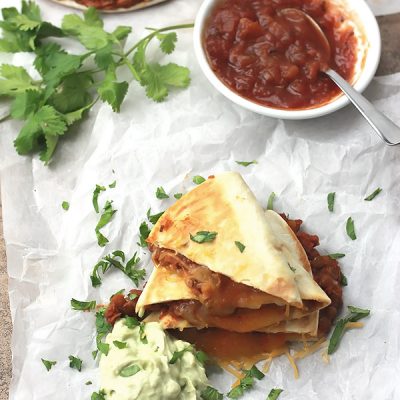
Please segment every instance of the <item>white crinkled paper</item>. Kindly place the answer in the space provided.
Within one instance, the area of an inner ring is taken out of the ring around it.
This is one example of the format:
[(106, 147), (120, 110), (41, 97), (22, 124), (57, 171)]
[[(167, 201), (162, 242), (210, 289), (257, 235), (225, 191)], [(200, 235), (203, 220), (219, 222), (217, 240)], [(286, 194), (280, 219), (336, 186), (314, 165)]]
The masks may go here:
[[(340, 262), (350, 284), (344, 291), (344, 303), (372, 309), (372, 314), (364, 328), (347, 333), (329, 365), (324, 364), (319, 353), (299, 362), (300, 378), (296, 381), (286, 358), (275, 360), (269, 373), (244, 399), (265, 399), (272, 386), (285, 389), (280, 399), (334, 400), (339, 399), (371, 399), (390, 400), (399, 398), (400, 354), (399, 328), (400, 324), (400, 214), (400, 149), (385, 146), (356, 111), (350, 106), (329, 116), (311, 121), (285, 122), (262, 117), (235, 106), (215, 91), (203, 76), (195, 60), (189, 31), (180, 32), (177, 51), (169, 59), (189, 66), (193, 73), (190, 89), (172, 92), (167, 102), (156, 104), (147, 99), (136, 83), (132, 84), (120, 114), (113, 113), (108, 105), (98, 106), (84, 122), (62, 140), (51, 165), (47, 168), (35, 157), (17, 156), (12, 144), (20, 126), (15, 120), (0, 124), (1, 183), (5, 239), (7, 248), (10, 298), (14, 330), (12, 342), (14, 375), (10, 396), (11, 400), (89, 399), (92, 391), (98, 390), (97, 369), (91, 355), (94, 345), (94, 315), (70, 310), (70, 299), (96, 299), (98, 303), (107, 302), (111, 295), (122, 288), (130, 289), (133, 284), (118, 271), (108, 273), (99, 289), (91, 288), (89, 278), (92, 268), (99, 258), (111, 251), (121, 249), (131, 256), (138, 248), (136, 244), (138, 228), (150, 206), (155, 213), (165, 209), (173, 200), (161, 201), (154, 196), (157, 186), (163, 186), (168, 193), (184, 192), (192, 187), (191, 177), (198, 174), (205, 176), (228, 170), (240, 171), (264, 206), (271, 191), (277, 194), (276, 209), (305, 220), (305, 229), (320, 236), (322, 253), (342, 252), (347, 254)], [(153, 9), (115, 16), (105, 16), (106, 25), (110, 30), (117, 24), (133, 25), (137, 38), (147, 25), (159, 27), (193, 20), (200, 1), (176, 0)], [(375, 79), (365, 94), (399, 124), (400, 74)], [(103, 249), (97, 245), (94, 229), (98, 218), (92, 207), (92, 193), (96, 184), (108, 185), (115, 180), (118, 184), (100, 195), (100, 206), (109, 198), (118, 211), (104, 232), (111, 242)], [(44, 17), (58, 23), (67, 9), (41, 0)], [(226, 392), (233, 378), (216, 370), (211, 377), (212, 384)], [(345, 223), (349, 215), (354, 218), (358, 240), (352, 241), (346, 236)], [(81, 373), (68, 367), (68, 355), (79, 356), (85, 362)], [(31, 60), (27, 55), (3, 56), (1, 61), (14, 61), (31, 68)], [(326, 199), (328, 192), (336, 192), (335, 213), (328, 213)], [(362, 200), (380, 185), (384, 191), (371, 203)], [(49, 373), (45, 369), (39, 358), (59, 361)], [(255, 160), (259, 163), (245, 168), (236, 164), (235, 160)], [(141, 251), (144, 265), (151, 270), (148, 256)], [(69, 211), (64, 211), (60, 205), (64, 200), (70, 203)], [(1, 6), (14, 5), (14, 0), (5, 0)], [(380, 6), (393, 4), (382, 0)], [(84, 385), (90, 379), (94, 385)]]

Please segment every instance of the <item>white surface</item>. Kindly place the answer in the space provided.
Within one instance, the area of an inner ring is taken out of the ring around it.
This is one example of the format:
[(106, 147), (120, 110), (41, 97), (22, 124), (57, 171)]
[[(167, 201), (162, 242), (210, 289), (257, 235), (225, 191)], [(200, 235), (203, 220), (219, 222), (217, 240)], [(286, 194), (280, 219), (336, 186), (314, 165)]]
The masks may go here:
[[(205, 0), (197, 13), (194, 31), (194, 48), (197, 59), (204, 74), (215, 88), (226, 97), (235, 103), (249, 110), (265, 116), (290, 120), (297, 120), (314, 118), (326, 115), (338, 110), (351, 103), (346, 96), (342, 95), (327, 104), (314, 108), (299, 110), (285, 110), (261, 105), (249, 100), (233, 91), (219, 79), (212, 69), (207, 59), (206, 53), (203, 47), (203, 38), (204, 26), (217, 1), (215, 0)], [(365, 1), (361, 0), (339, 0), (335, 2), (340, 6), (343, 7), (347, 14), (355, 17), (356, 23), (352, 25), (354, 29), (355, 35), (358, 39), (357, 62), (355, 66), (351, 82), (356, 90), (361, 92), (369, 85), (375, 74), (379, 63), (381, 52), (381, 38), (378, 24), (371, 10)]]
[[(329, 365), (325, 365), (318, 354), (300, 362), (300, 379), (296, 381), (286, 359), (277, 360), (268, 375), (244, 399), (264, 399), (272, 386), (286, 389), (279, 399), (335, 400), (370, 399), (391, 400), (399, 398), (400, 350), (399, 332), (400, 318), (400, 272), (399, 160), (400, 149), (385, 147), (355, 110), (349, 107), (324, 118), (302, 122), (284, 122), (259, 116), (233, 105), (211, 87), (196, 64), (192, 49), (192, 33), (179, 33), (179, 46), (172, 58), (191, 67), (193, 82), (188, 90), (173, 92), (167, 102), (156, 105), (145, 98), (142, 89), (133, 83), (121, 113), (116, 116), (106, 104), (92, 111), (89, 118), (63, 140), (50, 167), (44, 167), (37, 157), (21, 157), (16, 154), (12, 144), (20, 125), (17, 121), (0, 124), (0, 160), (4, 226), (10, 279), (10, 296), (14, 330), (12, 346), (14, 377), (11, 388), (10, 400), (50, 400), (88, 399), (91, 392), (98, 389), (97, 372), (90, 353), (94, 346), (94, 316), (70, 310), (70, 297), (106, 302), (112, 293), (132, 285), (118, 271), (108, 274), (99, 290), (90, 286), (89, 276), (93, 266), (102, 255), (119, 248), (131, 255), (136, 249), (137, 229), (150, 205), (154, 213), (165, 208), (170, 202), (157, 200), (154, 194), (157, 186), (163, 185), (168, 193), (182, 192), (191, 186), (191, 177), (196, 174), (207, 175), (226, 170), (240, 171), (263, 205), (272, 190), (277, 194), (276, 209), (306, 220), (306, 229), (321, 236), (321, 253), (344, 252), (347, 256), (340, 261), (350, 285), (344, 290), (345, 303), (371, 308), (373, 314), (366, 322), (365, 328), (348, 333)], [(192, 20), (201, 1), (178, 0), (140, 13), (105, 17), (110, 30), (115, 23), (134, 25), (138, 36), (145, 25), (159, 26)], [(367, 97), (399, 123), (400, 74), (375, 79), (366, 92)], [(98, 218), (91, 205), (94, 184), (110, 184), (115, 178), (118, 185), (100, 196), (100, 204), (111, 198), (118, 212), (104, 231), (111, 243), (104, 249), (98, 248), (94, 231)], [(57, 23), (65, 11), (63, 7), (41, 1), (45, 16)], [(232, 377), (215, 372), (211, 379), (215, 385), (227, 392)], [(345, 234), (345, 222), (349, 215), (354, 217), (358, 239), (353, 242)], [(82, 373), (68, 367), (68, 355), (77, 355), (85, 361)], [(335, 214), (327, 211), (326, 194), (336, 191)], [(373, 202), (363, 202), (363, 198), (380, 185), (384, 190)], [(48, 373), (40, 361), (40, 357), (59, 361)], [(246, 168), (238, 166), (233, 160), (258, 160), (258, 164)], [(15, 59), (30, 66), (29, 58), (19, 55)], [(63, 200), (71, 202), (67, 213), (60, 207)], [(5, 0), (1, 5), (14, 4), (14, 0)], [(86, 380), (93, 380), (93, 385), (85, 387)]]

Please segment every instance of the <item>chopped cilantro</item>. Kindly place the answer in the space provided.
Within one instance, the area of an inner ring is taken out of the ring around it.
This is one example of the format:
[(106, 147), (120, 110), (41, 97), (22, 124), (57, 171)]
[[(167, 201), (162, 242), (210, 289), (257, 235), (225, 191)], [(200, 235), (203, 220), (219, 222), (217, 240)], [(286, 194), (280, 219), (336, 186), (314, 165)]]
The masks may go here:
[(376, 190), (365, 198), (363, 199), (366, 201), (371, 201), (378, 195), (382, 192), (382, 189), (381, 188), (377, 188)]
[(219, 392), (214, 388), (208, 385), (206, 389), (202, 391), (201, 395), (201, 399), (204, 400), (222, 400), (223, 398), (223, 394)]
[(57, 361), (54, 361), (46, 360), (42, 358), (41, 360), (47, 370), (47, 371), (51, 371), (50, 370), (53, 366), (57, 364)]
[(122, 272), (135, 283), (136, 287), (139, 285), (139, 281), (144, 279), (146, 274), (146, 270), (137, 268), (138, 263), (140, 262), (140, 259), (135, 251), (134, 255), (124, 265), (125, 261), (125, 254), (122, 250), (117, 250), (103, 257), (94, 267), (92, 273), (90, 277), (93, 288), (94, 287), (100, 286), (102, 282), (100, 275), (100, 271), (103, 275), (104, 274), (113, 267), (121, 271)]
[(267, 398), (267, 400), (277, 400), (280, 395), (283, 391), (283, 389), (275, 388), (273, 390), (272, 388)]
[(147, 243), (146, 240), (150, 234), (150, 232), (151, 232), (147, 223), (146, 222), (142, 222), (139, 228), (139, 238), (140, 242), (136, 243), (141, 247), (147, 247)]
[(98, 244), (100, 247), (104, 247), (109, 241), (100, 231), (100, 229), (101, 229), (110, 222), (113, 216), (116, 212), (117, 210), (113, 209), (112, 205), (112, 201), (107, 201), (104, 207), (100, 218), (95, 228)]
[(149, 222), (153, 224), (153, 225), (157, 223), (159, 219), (164, 213), (164, 211), (161, 212), (156, 214), (151, 215), (151, 208), (147, 211), (147, 215)]
[(129, 377), (134, 375), (138, 372), (139, 372), (141, 368), (137, 365), (136, 364), (132, 364), (128, 366), (127, 366), (120, 370), (119, 375), (123, 377)]
[(70, 355), (69, 358), (70, 362), (69, 364), (70, 368), (75, 369), (77, 369), (80, 373), (82, 368), (82, 363), (83, 363), (81, 359), (77, 357)]
[(206, 179), (204, 177), (197, 175), (193, 177), (193, 183), (197, 184), (198, 185), (206, 181)]
[(244, 393), (247, 390), (253, 387), (254, 383), (254, 378), (260, 380), (265, 376), (255, 365), (249, 370), (244, 370), (245, 374), (245, 377), (241, 379), (238, 385), (236, 386), (227, 394), (228, 398), (237, 399), (241, 397)]
[(63, 201), (62, 204), (62, 208), (66, 211), (68, 211), (70, 206), (69, 202), (65, 201)]
[(113, 341), (114, 346), (118, 348), (118, 349), (122, 349), (127, 347), (127, 343), (125, 342), (114, 340), (116, 341)]
[(72, 298), (71, 301), (71, 306), (73, 310), (80, 311), (89, 311), (93, 310), (96, 306), (96, 301), (88, 301), (88, 302), (76, 300), (77, 299)]
[(190, 234), (190, 239), (193, 241), (197, 243), (201, 243), (210, 242), (214, 241), (217, 236), (217, 232), (202, 231), (198, 231), (195, 235)]
[(91, 400), (106, 400), (106, 394), (104, 390), (100, 390), (99, 392), (93, 392), (91, 396)]
[(347, 234), (352, 240), (356, 240), (357, 238), (355, 231), (355, 228), (353, 219), (350, 217), (349, 217), (346, 223), (346, 230)]
[(163, 187), (157, 187), (156, 193), (156, 197), (159, 199), (165, 199), (169, 198), (169, 196), (165, 191)]
[(246, 167), (253, 164), (257, 164), (258, 162), (255, 160), (251, 161), (235, 161), (237, 164), (242, 166)]
[(96, 184), (96, 186), (93, 192), (93, 195), (92, 200), (93, 206), (97, 214), (98, 213), (99, 213), (98, 197), (99, 197), (100, 192), (104, 191), (107, 189), (103, 186), (101, 186)]
[(332, 192), (327, 195), (328, 210), (331, 212), (335, 211), (334, 210), (334, 206), (336, 193), (334, 192)]
[(345, 257), (345, 254), (341, 253), (332, 253), (328, 255), (330, 258), (334, 260), (339, 259)]
[(208, 357), (206, 353), (202, 351), (197, 351), (196, 350), (195, 357), (202, 365), (205, 365), (209, 358)]
[(272, 192), (269, 197), (267, 203), (267, 210), (274, 210), (274, 202), (276, 195), (274, 192)]
[(115, 188), (116, 186), (116, 180), (114, 180), (110, 185), (109, 183), (109, 188)]
[(243, 245), (240, 241), (235, 241), (235, 244), (237, 248), (238, 248), (241, 253), (243, 253), (246, 247), (247, 246)]
[(342, 273), (342, 270), (340, 273), (340, 283), (342, 287), (343, 285), (343, 287), (348, 285), (347, 277)]
[(173, 354), (172, 358), (169, 360), (169, 364), (174, 364), (183, 357), (184, 353), (188, 351), (192, 351), (192, 346), (189, 346), (179, 351), (175, 351)]
[(84, 384), (87, 385), (92, 385), (92, 381), (88, 381)]
[(332, 354), (336, 351), (343, 336), (345, 332), (345, 327), (348, 322), (356, 322), (363, 318), (364, 318), (370, 315), (370, 310), (363, 309), (352, 306), (348, 306), (349, 312), (344, 318), (339, 320), (336, 324), (333, 332), (330, 339), (328, 349), (328, 354)]
[(180, 199), (183, 195), (182, 193), (177, 193), (175, 194), (174, 195), (175, 200), (176, 199)]

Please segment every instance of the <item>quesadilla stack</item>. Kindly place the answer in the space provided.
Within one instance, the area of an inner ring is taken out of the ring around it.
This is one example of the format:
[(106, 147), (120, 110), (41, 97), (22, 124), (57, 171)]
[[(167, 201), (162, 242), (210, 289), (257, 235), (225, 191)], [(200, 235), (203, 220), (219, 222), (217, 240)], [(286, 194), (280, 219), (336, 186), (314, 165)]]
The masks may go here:
[(113, 13), (133, 11), (145, 8), (164, 2), (169, 0), (53, 0), (54, 2), (77, 9), (84, 10), (89, 7), (94, 7), (103, 12)]
[(145, 321), (159, 321), (165, 329), (174, 329), (177, 336), (195, 344), (209, 353), (223, 359), (239, 358), (273, 351), (284, 346), (287, 341), (315, 338), (318, 330), (319, 310), (329, 305), (331, 300), (314, 280), (307, 256), (296, 236), (282, 217), (273, 211), (264, 211), (240, 175), (236, 173), (229, 172), (213, 176), (183, 196), (163, 214), (154, 227), (147, 240), (155, 267), (143, 292), (138, 299), (135, 311), (140, 315), (147, 315)]

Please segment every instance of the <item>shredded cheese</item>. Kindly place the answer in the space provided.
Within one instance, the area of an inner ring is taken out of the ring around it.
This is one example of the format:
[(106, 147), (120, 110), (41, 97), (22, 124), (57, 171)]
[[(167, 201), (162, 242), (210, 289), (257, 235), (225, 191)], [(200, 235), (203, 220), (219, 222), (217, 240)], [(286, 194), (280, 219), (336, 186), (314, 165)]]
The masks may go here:
[(318, 341), (310, 346), (306, 346), (306, 342), (303, 343), (304, 347), (304, 349), (299, 351), (294, 354), (294, 359), (302, 359), (307, 356), (314, 353), (324, 346), (326, 344), (326, 340), (327, 339), (323, 338)]
[(329, 364), (330, 362), (330, 358), (328, 354), (327, 349), (321, 354), (323, 360), (325, 364)]
[(299, 375), (298, 368), (296, 364), (295, 360), (292, 356), (288, 350), (285, 354), (287, 357), (294, 371), (294, 375), (295, 379), (298, 379)]
[(363, 322), (348, 322), (347, 324), (346, 322), (345, 328), (348, 329), (361, 328), (365, 325), (364, 324)]

